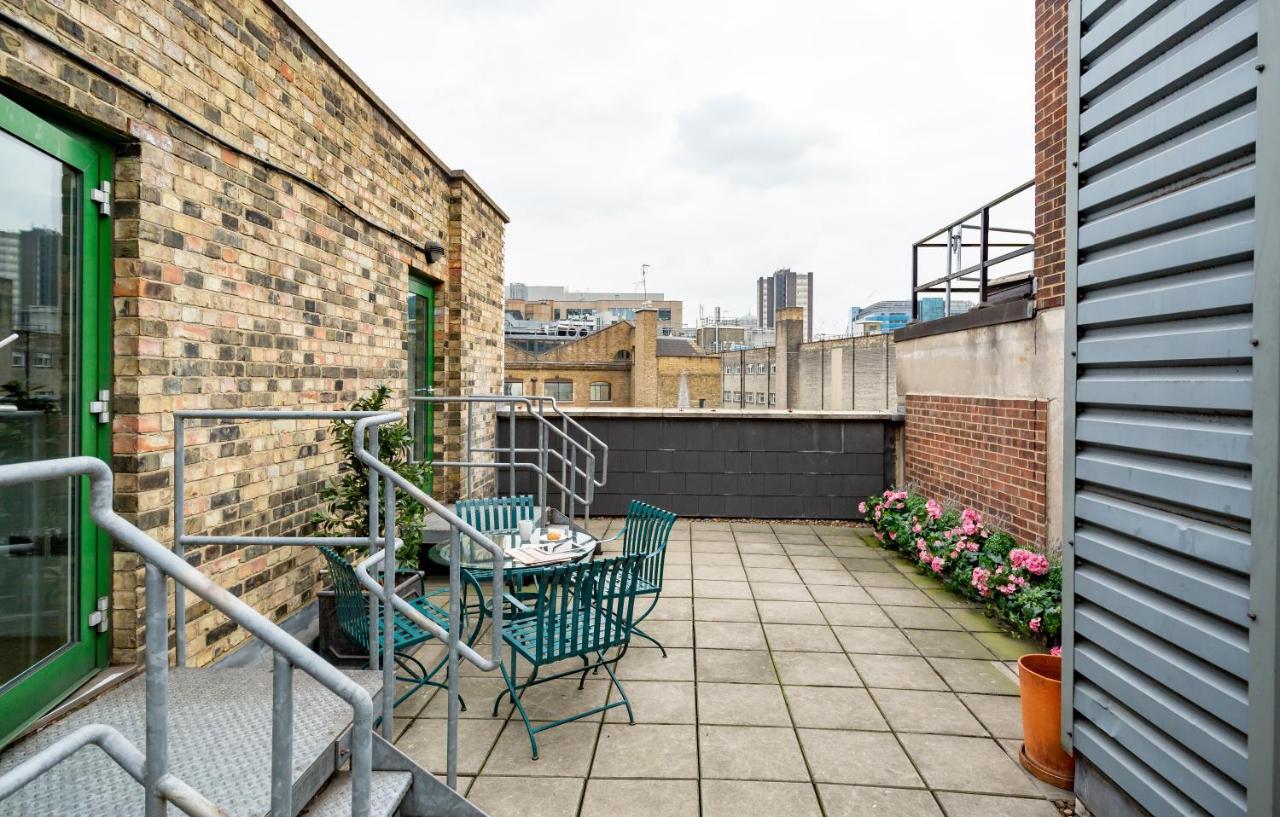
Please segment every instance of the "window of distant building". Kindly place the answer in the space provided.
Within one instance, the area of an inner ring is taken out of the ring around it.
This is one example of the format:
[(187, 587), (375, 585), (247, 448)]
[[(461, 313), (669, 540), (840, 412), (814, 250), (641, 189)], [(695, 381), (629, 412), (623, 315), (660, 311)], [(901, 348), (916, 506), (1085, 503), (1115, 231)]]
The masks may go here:
[(623, 349), (618, 351), (615, 355), (615, 360), (630, 360), (632, 357), (631, 351)]
[(611, 402), (611, 384), (607, 382), (594, 382), (590, 384), (590, 402)]
[(724, 402), (730, 402), (732, 399), (732, 393), (729, 391), (725, 391), (723, 396)]
[(572, 381), (564, 380), (549, 380), (544, 383), (544, 394), (559, 401), (571, 402), (573, 399), (573, 385)]
[(33, 354), (33, 365), (37, 368), (52, 368), (52, 354), (37, 352)]
[(517, 380), (508, 380), (504, 382), (503, 390), (503, 394), (509, 396), (524, 396), (524, 385), (523, 381)]
[(757, 392), (757, 402), (763, 405), (765, 402), (765, 395), (761, 392)]
[(753, 403), (755, 402), (753, 393), (748, 392), (746, 395), (746, 403)]
[(776, 405), (776, 393), (769, 393), (769, 405), (772, 406)]
[(662, 321), (670, 321), (672, 318), (672, 310), (668, 309), (658, 309), (658, 319)]
[(19, 351), (11, 352), (11, 366), (16, 367), (24, 367), (26, 362), (26, 357), (25, 352)]
[(770, 364), (770, 373), (776, 373), (776, 364)]

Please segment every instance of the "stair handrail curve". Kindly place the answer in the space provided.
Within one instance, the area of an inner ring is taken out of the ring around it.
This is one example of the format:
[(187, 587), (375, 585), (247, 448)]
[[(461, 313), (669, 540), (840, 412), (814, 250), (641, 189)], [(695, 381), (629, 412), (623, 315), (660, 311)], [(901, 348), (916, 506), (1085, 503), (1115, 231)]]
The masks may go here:
[[(158, 786), (167, 773), (167, 702), (168, 636), (166, 576), (188, 589), (276, 651), (276, 666), (296, 666), (352, 706), (353, 714), (351, 736), (352, 817), (368, 817), (370, 812), (373, 730), (373, 700), (369, 692), (273, 622), (147, 534), (114, 512), (113, 504), (113, 475), (107, 463), (93, 457), (80, 456), (0, 466), (0, 486), (87, 476), (90, 487), (89, 517), (110, 537), (142, 557), (147, 566), (147, 599), (148, 618), (146, 643), (147, 737), (144, 770), (148, 817), (162, 812), (167, 796)], [(152, 632), (157, 616), (163, 632)], [(273, 799), (275, 794), (275, 761), (273, 757)]]
[(557, 399), (549, 395), (538, 395), (530, 398), (539, 402), (541, 411), (541, 404), (549, 403), (554, 414), (561, 419), (564, 424), (583, 434), (588, 440), (588, 449), (593, 442), (601, 448), (600, 465), (600, 478), (595, 480), (593, 468), (592, 480), (596, 487), (604, 487), (607, 481), (608, 461), (609, 446), (600, 438), (589, 430), (575, 419), (561, 410)]
[[(146, 785), (146, 758), (143, 752), (116, 729), (106, 724), (89, 724), (75, 730), (28, 758), (0, 777), (0, 801), (4, 800), (79, 750), (94, 744), (139, 783)], [(228, 813), (171, 773), (165, 773), (156, 783), (156, 788), (166, 800), (191, 817), (228, 817)]]

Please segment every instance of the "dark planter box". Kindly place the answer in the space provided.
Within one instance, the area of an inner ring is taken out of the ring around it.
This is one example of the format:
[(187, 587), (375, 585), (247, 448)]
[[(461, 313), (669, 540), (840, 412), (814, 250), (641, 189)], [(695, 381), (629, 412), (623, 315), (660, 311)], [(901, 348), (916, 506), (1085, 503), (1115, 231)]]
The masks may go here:
[[(361, 667), (367, 662), (369, 653), (350, 641), (342, 630), (338, 621), (336, 599), (332, 586), (318, 592), (319, 653), (337, 666)], [(397, 571), (397, 595), (407, 599), (416, 597), (424, 593), (421, 573), (414, 571)]]

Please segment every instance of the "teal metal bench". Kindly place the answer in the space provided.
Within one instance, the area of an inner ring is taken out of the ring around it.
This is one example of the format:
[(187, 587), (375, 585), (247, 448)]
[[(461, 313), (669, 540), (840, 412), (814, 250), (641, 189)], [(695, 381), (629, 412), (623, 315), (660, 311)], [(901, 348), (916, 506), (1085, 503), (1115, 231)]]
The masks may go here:
[[(407, 650), (435, 638), (404, 614), (396, 611), (394, 617), (391, 649), (387, 648), (382, 614), (377, 615), (377, 641), (380, 655), (391, 655), (407, 676), (396, 676), (396, 680), (410, 684), (409, 688), (394, 701), (396, 707), (424, 686), (447, 689), (446, 685), (432, 679), (448, 661), (447, 653), (430, 670)], [(352, 564), (339, 553), (322, 545), (319, 549), (326, 559), (334, 588), (339, 627), (347, 637), (367, 653), (369, 649), (369, 615), (368, 600), (361, 589)], [(448, 589), (444, 588), (407, 600), (414, 608), (445, 630), (449, 630)], [(478, 625), (468, 642), (472, 643), (478, 632)], [(461, 629), (466, 630), (465, 609)], [(441, 598), (443, 606), (432, 600)]]
[[(548, 568), (509, 571), (518, 582), (522, 572), (536, 577), (536, 594), (524, 609), (525, 615), (504, 624), (500, 637), (510, 648), (510, 661), (500, 668), (508, 689), (496, 697), (493, 708), (494, 716), (505, 696), (510, 696), (523, 721), (530, 740), (533, 760), (538, 758), (537, 733), (619, 706), (626, 706), (629, 722), (635, 723), (630, 702), (612, 667), (624, 656), (632, 633), (640, 556), (631, 555)], [(603, 667), (622, 698), (549, 723), (533, 726), (520, 698), (522, 692), (530, 687), (572, 675), (581, 675), (579, 690), (583, 687), (588, 671)], [(584, 665), (539, 678), (539, 668), (572, 658), (580, 658)], [(532, 666), (528, 680), (517, 684), (515, 679), (520, 658)], [(610, 659), (605, 654), (616, 647), (618, 652)]]
[(637, 500), (631, 500), (623, 529), (618, 535), (602, 541), (602, 544), (622, 539), (624, 556), (641, 556), (637, 566), (636, 594), (651, 599), (645, 608), (635, 618), (633, 628), (634, 634), (648, 640), (660, 649), (665, 658), (665, 648), (657, 639), (643, 631), (638, 625), (648, 617), (656, 607), (661, 595), (665, 565), (666, 550), (672, 528), (677, 518), (676, 514)]

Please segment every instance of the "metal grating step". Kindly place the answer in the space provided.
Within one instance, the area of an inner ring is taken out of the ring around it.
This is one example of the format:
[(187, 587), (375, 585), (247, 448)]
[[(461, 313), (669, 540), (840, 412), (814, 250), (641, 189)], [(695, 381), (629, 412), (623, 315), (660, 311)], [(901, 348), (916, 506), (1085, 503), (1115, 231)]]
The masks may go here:
[[(371, 817), (390, 817), (395, 814), (412, 783), (413, 777), (409, 772), (376, 771), (372, 773)], [(349, 817), (351, 810), (351, 778), (349, 770), (336, 773), (329, 783), (301, 813), (306, 817)]]
[[(261, 817), (270, 811), (271, 672), (254, 667), (230, 669), (171, 669), (169, 679), (170, 771), (227, 811), (231, 817)], [(86, 747), (0, 804), (0, 817), (78, 817), (89, 814), (99, 817), (136, 817), (143, 812), (142, 787), (96, 748)], [(294, 803), (305, 802), (327, 778), (333, 767), (334, 744), (352, 722), (350, 706), (302, 672), (294, 673)], [(80, 726), (101, 722), (116, 728), (140, 749), (145, 749), (145, 677), (137, 677), (0, 754), (0, 774)], [(346, 673), (376, 696), (381, 688), (380, 672), (353, 671)]]

